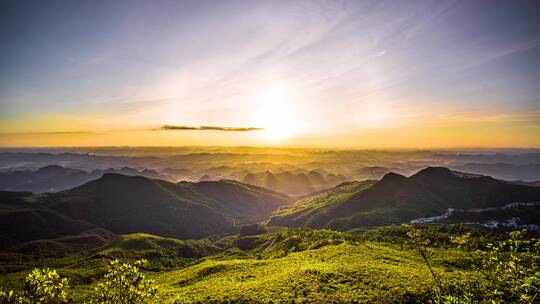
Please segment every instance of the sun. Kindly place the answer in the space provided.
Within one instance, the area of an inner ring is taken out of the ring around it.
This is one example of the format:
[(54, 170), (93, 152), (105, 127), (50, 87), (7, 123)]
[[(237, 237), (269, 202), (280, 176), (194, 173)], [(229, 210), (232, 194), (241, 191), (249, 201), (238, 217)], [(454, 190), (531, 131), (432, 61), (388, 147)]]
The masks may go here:
[(266, 87), (256, 99), (254, 105), (254, 116), (256, 123), (265, 129), (260, 134), (265, 140), (277, 141), (289, 138), (297, 132), (297, 125), (296, 112), (288, 88), (283, 85), (278, 85), (277, 84)]

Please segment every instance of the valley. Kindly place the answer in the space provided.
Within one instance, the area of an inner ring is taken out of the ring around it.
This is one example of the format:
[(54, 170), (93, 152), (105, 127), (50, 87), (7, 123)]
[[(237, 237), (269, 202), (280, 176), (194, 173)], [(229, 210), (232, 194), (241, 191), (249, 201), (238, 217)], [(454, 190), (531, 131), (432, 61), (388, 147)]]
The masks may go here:
[[(411, 223), (423, 231), (430, 245), (430, 265), (439, 279), (449, 283), (476, 280), (479, 270), (471, 266), (468, 252), (452, 244), (454, 238), (469, 234), (475, 238), (471, 245), (480, 250), (487, 250), (490, 243), (506, 240), (508, 231), (527, 228), (529, 240), (538, 236), (540, 188), (533, 183), (500, 180), (487, 176), (456, 171), (443, 167), (428, 166), (407, 176), (392, 172), (357, 180), (346, 180), (323, 189), (312, 187), (309, 194), (300, 196), (276, 192), (287, 185), (276, 181), (271, 189), (258, 186), (257, 182), (222, 179), (178, 181), (160, 174), (186, 171), (145, 169), (121, 170), (106, 169), (92, 180), (66, 190), (49, 192), (0, 191), (0, 284), (11, 289), (19, 289), (25, 277), (33, 268), (48, 267), (57, 269), (61, 275), (70, 278), (72, 303), (84, 303), (89, 300), (97, 283), (106, 272), (108, 262), (117, 259), (127, 262), (144, 259), (148, 261), (143, 271), (156, 287), (159, 303), (407, 303), (424, 303), (437, 295), (431, 272), (407, 236), (407, 229), (400, 224)], [(55, 177), (80, 176), (82, 169), (65, 169), (53, 163), (35, 173), (49, 171), (48, 181), (60, 180)], [(305, 176), (311, 176), (312, 184), (323, 176), (346, 174), (348, 169), (336, 171), (311, 168)], [(218, 170), (231, 172), (232, 167), (221, 164)], [(274, 176), (292, 176), (299, 173), (278, 173)], [(35, 174), (29, 169), (18, 174)], [(369, 169), (371, 175), (381, 169)], [(142, 172), (155, 172), (150, 177)], [(306, 170), (297, 166), (296, 172)]]

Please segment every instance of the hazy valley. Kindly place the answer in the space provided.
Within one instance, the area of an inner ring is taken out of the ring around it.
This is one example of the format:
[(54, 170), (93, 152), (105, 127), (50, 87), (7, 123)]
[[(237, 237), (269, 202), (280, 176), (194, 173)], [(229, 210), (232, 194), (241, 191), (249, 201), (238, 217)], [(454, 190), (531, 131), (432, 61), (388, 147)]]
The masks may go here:
[[(423, 302), (432, 297), (429, 274), (406, 237), (402, 223), (416, 223), (436, 240), (433, 261), (439, 275), (447, 280), (464, 280), (476, 271), (463, 265), (465, 252), (449, 248), (451, 238), (465, 232), (474, 233), (476, 246), (485, 247), (488, 241), (503, 239), (506, 231), (525, 228), (535, 235), (540, 223), (540, 188), (526, 169), (513, 182), (437, 166), (444, 162), (450, 168), (463, 166), (472, 159), (499, 166), (502, 157), (510, 164), (527, 168), (535, 166), (539, 153), (523, 151), (493, 158), (487, 151), (445, 153), (439, 152), (314, 151), (305, 150), (291, 158), (285, 149), (233, 153), (192, 151), (176, 155), (167, 149), (152, 158), (145, 149), (124, 151), (112, 148), (93, 152), (2, 152), (0, 156), (3, 172), (0, 179), (0, 250), (2, 284), (16, 289), (29, 269), (42, 266), (54, 267), (72, 279), (72, 284), (80, 291), (74, 297), (74, 302), (84, 302), (105, 270), (106, 260), (117, 259), (132, 261), (143, 258), (149, 261), (145, 272), (158, 286), (160, 301), (193, 302), (285, 302), (289, 301), (326, 302)], [(281, 162), (263, 161), (273, 156)]]

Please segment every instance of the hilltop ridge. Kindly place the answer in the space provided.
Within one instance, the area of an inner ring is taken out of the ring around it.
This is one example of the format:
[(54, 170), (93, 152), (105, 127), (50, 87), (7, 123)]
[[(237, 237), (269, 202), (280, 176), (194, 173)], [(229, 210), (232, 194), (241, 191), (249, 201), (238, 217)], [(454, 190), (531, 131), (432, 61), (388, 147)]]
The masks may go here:
[[(366, 187), (360, 189), (354, 188), (350, 189), (341, 185), (315, 197), (299, 201), (289, 208), (279, 210), (270, 217), (267, 224), (294, 227), (327, 228), (345, 230), (361, 226), (372, 226), (404, 223), (417, 218), (435, 216), (443, 214), (450, 208), (467, 209), (479, 208), (500, 207), (513, 202), (530, 202), (540, 200), (540, 188), (527, 185), (506, 182), (486, 176), (466, 174), (441, 167), (427, 167), (408, 177), (391, 172), (384, 175), (382, 179)], [(302, 204), (301, 210), (294, 207)]]

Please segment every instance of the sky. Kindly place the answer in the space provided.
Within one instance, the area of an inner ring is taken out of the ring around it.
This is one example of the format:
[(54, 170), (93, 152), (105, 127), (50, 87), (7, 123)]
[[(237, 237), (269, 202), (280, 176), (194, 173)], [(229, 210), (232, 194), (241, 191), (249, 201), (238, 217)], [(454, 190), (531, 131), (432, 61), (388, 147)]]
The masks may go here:
[(269, 145), (315, 147), (424, 148), (439, 147), (540, 147), (540, 1), (186, 1), (9, 1), (0, 1), (0, 146), (94, 146)]

